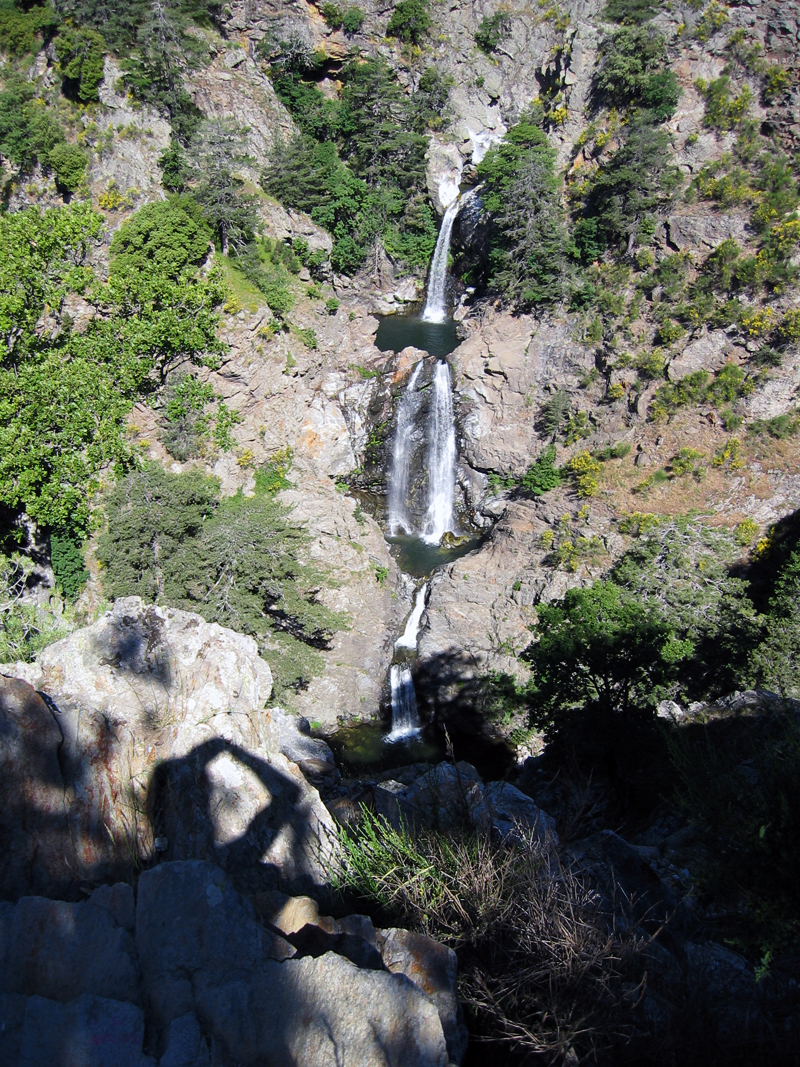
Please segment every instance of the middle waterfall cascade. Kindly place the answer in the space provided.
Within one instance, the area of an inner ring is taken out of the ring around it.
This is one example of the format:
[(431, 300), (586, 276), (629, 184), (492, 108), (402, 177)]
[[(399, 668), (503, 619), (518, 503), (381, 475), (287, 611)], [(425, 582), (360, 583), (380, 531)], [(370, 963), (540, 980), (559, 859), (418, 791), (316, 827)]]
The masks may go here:
[(454, 505), (456, 466), (456, 441), (451, 376), (448, 362), (439, 362), (436, 366), (433, 381), (434, 392), (430, 415), (428, 472), (429, 476), (429, 502), (421, 533), (422, 540), (430, 544), (439, 544), (446, 533), (455, 531)]
[(389, 481), (388, 514), (388, 528), (391, 535), (413, 532), (407, 506), (411, 452), (411, 437), (419, 405), (419, 397), (416, 390), (417, 383), (424, 364), (419, 362), (411, 375), (398, 409), (397, 426), (394, 441), (392, 463)]
[(419, 734), (421, 727), (418, 714), (415, 692), (411, 672), (408, 666), (399, 664), (392, 664), (390, 672), (392, 718), (392, 728), (385, 741), (392, 742), (409, 739)]
[(421, 617), (425, 608), (425, 602), (428, 586), (427, 581), (417, 591), (412, 612), (407, 622), (404, 632), (395, 643), (395, 648), (416, 650)]
[(446, 293), (447, 269), (452, 229), (456, 218), (462, 205), (460, 197), (456, 197), (446, 210), (437, 240), (430, 272), (427, 300), (422, 317), (424, 321), (435, 323), (444, 323), (447, 317)]

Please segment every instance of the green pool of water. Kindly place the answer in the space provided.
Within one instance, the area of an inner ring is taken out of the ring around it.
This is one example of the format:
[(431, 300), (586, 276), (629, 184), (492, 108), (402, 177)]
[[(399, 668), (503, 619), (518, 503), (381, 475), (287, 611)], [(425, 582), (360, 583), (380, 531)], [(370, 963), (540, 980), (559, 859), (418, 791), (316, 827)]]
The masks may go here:
[(430, 576), (436, 568), (451, 562), (469, 553), (480, 545), (480, 537), (469, 537), (461, 544), (451, 547), (443, 547), (426, 543), (419, 538), (405, 535), (395, 536), (384, 535), (391, 548), (392, 554), (400, 567), (404, 572), (418, 578)]
[[(427, 725), (416, 738), (390, 743), (385, 740), (389, 730), (386, 724), (374, 721), (343, 728), (327, 740), (343, 773), (348, 776), (366, 778), (378, 773), (414, 763), (425, 762), (435, 764), (449, 757), (444, 729)], [(465, 760), (474, 765), (485, 780), (501, 779), (514, 762), (514, 752), (511, 746), (501, 740), (459, 730), (457, 725), (449, 722), (448, 730), (457, 760)]]
[(425, 322), (416, 315), (389, 315), (380, 317), (380, 322), (375, 341), (377, 348), (382, 351), (391, 351), (398, 352), (407, 347), (412, 346), (427, 352), (434, 357), (442, 358), (450, 354), (460, 343), (455, 322), (451, 318), (442, 323)]

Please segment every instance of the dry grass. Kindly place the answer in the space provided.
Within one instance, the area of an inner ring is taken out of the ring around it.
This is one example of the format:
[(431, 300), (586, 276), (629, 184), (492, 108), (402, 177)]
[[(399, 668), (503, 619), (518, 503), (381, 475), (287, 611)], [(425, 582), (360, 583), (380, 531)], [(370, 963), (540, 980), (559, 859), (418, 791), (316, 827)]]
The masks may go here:
[(337, 878), (339, 890), (369, 907), (378, 919), (413, 927), (453, 947), (459, 956), (460, 995), (472, 1015), (472, 1037), (511, 1045), (523, 1056), (534, 1055), (549, 1063), (587, 1057), (623, 1039), (629, 1028), (627, 1017), (642, 995), (644, 982), (624, 981), (646, 940), (635, 933), (629, 920), (621, 928), (613, 914), (620, 909), (603, 901), (575, 863), (567, 862), (552, 842), (543, 846), (539, 837), (520, 827), (514, 841), (501, 841), (486, 831), (467, 826), (448, 835), (426, 831), (413, 835), (398, 831), (366, 812), (359, 829), (344, 834), (343, 867)]

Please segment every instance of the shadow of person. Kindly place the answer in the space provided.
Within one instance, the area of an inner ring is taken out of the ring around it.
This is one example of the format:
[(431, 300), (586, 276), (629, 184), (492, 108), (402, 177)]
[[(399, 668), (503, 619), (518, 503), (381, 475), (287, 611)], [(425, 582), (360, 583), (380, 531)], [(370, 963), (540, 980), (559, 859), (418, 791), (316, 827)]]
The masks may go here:
[(233, 743), (215, 737), (193, 748), (185, 757), (167, 759), (154, 770), (147, 792), (147, 811), (156, 844), (156, 861), (194, 859), (212, 860), (224, 868), (233, 884), (242, 892), (281, 888), (305, 893), (324, 880), (327, 828), (321, 824), (317, 809), (309, 795), (311, 791), (298, 772), (298, 779), (292, 779), (288, 762), (283, 769)]

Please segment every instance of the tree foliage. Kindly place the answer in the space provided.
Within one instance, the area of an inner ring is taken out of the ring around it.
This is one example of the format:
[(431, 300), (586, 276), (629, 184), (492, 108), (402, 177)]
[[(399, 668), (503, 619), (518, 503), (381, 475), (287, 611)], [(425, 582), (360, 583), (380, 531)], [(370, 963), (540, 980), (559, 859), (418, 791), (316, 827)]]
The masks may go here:
[(220, 500), (218, 483), (199, 472), (175, 475), (154, 464), (121, 480), (107, 500), (108, 528), (99, 540), (98, 557), (105, 566), (103, 583), (112, 596), (135, 595), (195, 611), (207, 619), (256, 637), (280, 688), (304, 686), (321, 665), (316, 650), (326, 647), (334, 629), (344, 625), (344, 619), (324, 606), (317, 597), (325, 579), (321, 569), (305, 559), (309, 537), (291, 518), (289, 510), (274, 499), (274, 494), (262, 491), (250, 499), (241, 496)]
[(424, 161), (427, 144), (424, 130), (447, 122), (450, 82), (433, 67), (423, 70), (416, 92), (409, 96), (383, 58), (348, 63), (343, 70), (341, 100), (330, 101), (315, 86), (315, 58), (288, 40), (265, 48), (276, 90), (295, 116), (303, 135), (277, 144), (261, 182), (266, 191), (288, 205), (306, 211), (332, 234), (334, 243), (331, 259), (334, 270), (353, 275), (381, 240), (389, 252), (413, 267), (428, 263), (436, 241), (436, 223), (426, 203)]
[(502, 143), (489, 151), (478, 167), (478, 174), (484, 185), (482, 196), (485, 209), (492, 215), (495, 225), (490, 254), (491, 283), (517, 308), (524, 309), (557, 302), (562, 298), (565, 284), (569, 245), (558, 178), (555, 169), (555, 151), (540, 128), (529, 121), (522, 121), (510, 129)]
[[(177, 361), (211, 359), (219, 349), (216, 308), (224, 295), (218, 276), (198, 277), (189, 268), (174, 277), (156, 256), (165, 243), (152, 238), (150, 259), (143, 251), (139, 266), (125, 261), (130, 254), (124, 233), (112, 255), (109, 281), (98, 281), (87, 263), (89, 250), (100, 233), (103, 220), (84, 203), (41, 212), (33, 208), (0, 217), (0, 335), (4, 343), (0, 380), (0, 503), (14, 510), (24, 509), (42, 527), (80, 530), (88, 520), (91, 493), (99, 472), (108, 464), (127, 465), (132, 459), (123, 426), (134, 400), (153, 391)], [(78, 296), (92, 309), (85, 328), (76, 331), (66, 308)], [(134, 217), (128, 225), (140, 231)]]
[(103, 78), (104, 54), (107, 46), (102, 36), (93, 30), (77, 28), (68, 25), (61, 27), (55, 42), (55, 48), (62, 76), (62, 88), (65, 95), (82, 103), (98, 102), (98, 88)]
[(636, 122), (629, 127), (624, 141), (596, 173), (589, 187), (582, 212), (574, 229), (574, 238), (585, 262), (597, 259), (609, 247), (626, 249), (629, 253), (640, 239), (653, 234), (658, 213), (668, 205), (680, 179), (680, 174), (671, 163), (671, 149), (668, 133), (645, 122)]
[(656, 122), (663, 122), (674, 113), (680, 92), (676, 75), (669, 69), (666, 37), (645, 26), (628, 26), (618, 30), (601, 44), (598, 64), (595, 72), (593, 87), (596, 99), (613, 107), (630, 106), (645, 109)]

